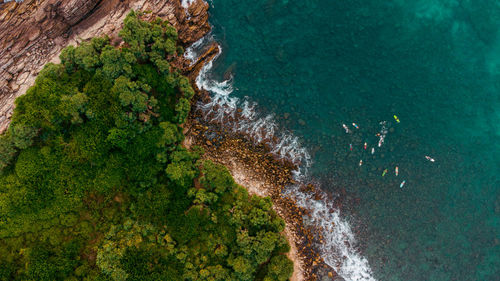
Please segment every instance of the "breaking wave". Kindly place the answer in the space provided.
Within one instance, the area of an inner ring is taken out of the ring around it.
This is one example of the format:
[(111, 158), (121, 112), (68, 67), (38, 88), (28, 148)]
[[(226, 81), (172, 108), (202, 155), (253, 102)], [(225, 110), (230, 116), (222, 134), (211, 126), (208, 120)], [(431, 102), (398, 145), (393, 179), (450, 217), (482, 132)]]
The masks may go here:
[[(246, 98), (242, 99), (230, 95), (233, 91), (233, 76), (224, 81), (216, 81), (209, 76), (213, 66), (213, 62), (218, 58), (222, 51), (219, 45), (218, 54), (203, 66), (196, 80), (197, 88), (209, 91), (212, 99), (207, 103), (198, 103), (197, 108), (202, 112), (205, 119), (216, 122), (236, 132), (242, 133), (256, 143), (267, 143), (271, 149), (272, 154), (279, 158), (288, 160), (298, 165), (299, 169), (294, 172), (295, 181), (304, 182), (308, 177), (308, 169), (312, 164), (311, 156), (301, 144), (298, 138), (289, 132), (279, 128), (272, 114), (263, 116), (256, 111), (257, 104)], [(311, 217), (306, 218), (320, 228), (324, 243), (320, 247), (321, 255), (326, 263), (337, 271), (340, 276), (346, 280), (360, 281), (375, 280), (367, 259), (360, 254), (356, 247), (356, 240), (349, 224), (340, 215), (340, 210), (334, 207), (332, 203), (325, 199), (327, 194), (323, 194), (324, 200), (316, 200), (309, 194), (304, 193), (299, 189), (299, 185), (287, 187), (287, 195), (295, 199), (298, 205), (309, 210)], [(201, 54), (202, 46), (207, 44), (214, 38), (210, 34), (196, 42), (186, 50), (185, 56), (193, 61)]]
[(346, 220), (341, 217), (339, 209), (334, 206), (332, 202), (328, 200), (324, 193), (321, 200), (315, 200), (312, 194), (308, 194), (300, 191), (300, 185), (294, 185), (287, 189), (286, 194), (295, 200), (296, 203), (301, 207), (308, 209), (310, 213), (307, 219), (317, 227), (324, 242), (320, 247), (320, 253), (324, 261), (338, 273), (344, 279), (350, 281), (372, 281), (376, 280), (373, 275), (367, 259), (360, 254), (356, 247), (357, 242), (349, 224)]
[[(295, 164), (300, 164), (303, 173), (312, 164), (310, 155), (305, 148), (301, 147), (299, 139), (288, 132), (283, 131), (279, 131), (273, 115), (261, 116), (255, 111), (256, 103), (252, 102), (247, 99), (240, 99), (230, 95), (233, 91), (232, 82), (232, 78), (221, 82), (210, 79), (209, 74), (213, 66), (213, 62), (221, 53), (221, 48), (219, 47), (218, 53), (213, 60), (206, 63), (202, 68), (196, 80), (196, 84), (198, 88), (206, 90), (212, 93), (211, 101), (207, 103), (200, 103), (196, 106), (203, 112), (204, 119), (218, 122), (229, 128), (234, 132), (242, 133), (256, 143), (264, 143), (271, 147), (271, 153), (280, 159), (285, 159), (290, 161)], [(201, 50), (200, 43), (195, 41), (193, 48), (189, 47), (186, 51), (187, 58), (196, 58), (200, 54), (195, 50)], [(213, 37), (209, 36), (201, 39), (206, 42)]]

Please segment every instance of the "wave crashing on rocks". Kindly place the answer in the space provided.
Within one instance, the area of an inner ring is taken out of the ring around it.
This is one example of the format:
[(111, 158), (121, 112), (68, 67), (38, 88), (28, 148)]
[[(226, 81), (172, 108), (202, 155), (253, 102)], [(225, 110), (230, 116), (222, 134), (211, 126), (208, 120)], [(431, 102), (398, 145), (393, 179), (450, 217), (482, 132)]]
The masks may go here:
[[(233, 91), (233, 77), (223, 81), (217, 81), (211, 78), (210, 74), (213, 67), (213, 62), (223, 53), (219, 44), (217, 55), (203, 66), (196, 78), (196, 85), (199, 89), (208, 91), (211, 95), (210, 101), (197, 103), (197, 109), (201, 111), (205, 119), (219, 124), (237, 133), (241, 133), (256, 144), (267, 144), (270, 148), (272, 154), (278, 158), (290, 161), (298, 168), (293, 172), (294, 178), (298, 183), (288, 187), (285, 193), (296, 201), (298, 205), (310, 211), (310, 216), (305, 219), (312, 223), (320, 230), (324, 243), (318, 246), (325, 263), (335, 269), (340, 276), (346, 280), (364, 281), (375, 280), (367, 259), (361, 255), (356, 247), (356, 240), (348, 222), (340, 216), (340, 210), (334, 207), (332, 202), (328, 202), (326, 194), (321, 191), (323, 200), (315, 200), (313, 195), (302, 192), (299, 187), (309, 180), (308, 170), (312, 164), (312, 159), (306, 148), (302, 147), (298, 137), (279, 127), (272, 114), (264, 116), (256, 111), (257, 103), (246, 98), (242, 99), (230, 95)], [(211, 33), (186, 48), (185, 57), (194, 62), (203, 53), (204, 47), (216, 41)]]

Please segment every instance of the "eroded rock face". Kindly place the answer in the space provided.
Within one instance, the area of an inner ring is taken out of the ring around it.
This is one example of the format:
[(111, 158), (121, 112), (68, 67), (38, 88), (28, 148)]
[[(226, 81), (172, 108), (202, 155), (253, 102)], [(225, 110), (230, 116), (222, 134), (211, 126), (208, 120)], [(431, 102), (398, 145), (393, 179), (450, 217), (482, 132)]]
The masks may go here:
[(179, 32), (179, 39), (184, 46), (189, 45), (205, 35), (210, 29), (208, 22), (208, 4), (201, 0), (196, 1), (186, 10), (181, 5), (180, 0), (26, 0), (21, 3), (11, 2), (0, 5), (0, 134), (7, 128), (13, 111), (15, 98), (23, 94), (34, 82), (36, 76), (47, 62), (58, 62), (58, 55), (63, 48), (71, 44), (76, 45), (79, 41), (106, 34), (111, 37), (113, 42), (119, 43), (118, 33), (125, 17), (131, 9), (147, 11), (152, 11), (150, 17), (159, 17), (170, 22)]
[(91, 12), (94, 7), (101, 1), (99, 0), (89, 0), (85, 1), (79, 0), (71, 0), (63, 2), (59, 1), (55, 4), (57, 5), (57, 9), (56, 13), (62, 17), (68, 25), (74, 25), (85, 18), (87, 14)]

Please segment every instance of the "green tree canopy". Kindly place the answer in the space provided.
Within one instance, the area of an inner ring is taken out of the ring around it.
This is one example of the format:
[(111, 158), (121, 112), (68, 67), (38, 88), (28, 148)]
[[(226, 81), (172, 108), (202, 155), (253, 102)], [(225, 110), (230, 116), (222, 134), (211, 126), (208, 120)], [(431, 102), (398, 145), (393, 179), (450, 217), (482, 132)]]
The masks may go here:
[(196, 147), (188, 150), (180, 144), (184, 138), (181, 126), (188, 116), (194, 92), (188, 80), (170, 65), (178, 50), (176, 30), (167, 22), (159, 20), (151, 22), (142, 21), (139, 13), (131, 12), (126, 18), (120, 35), (125, 43), (119, 48), (112, 46), (108, 37), (97, 38), (64, 49), (61, 53), (61, 64), (47, 64), (37, 78), (34, 86), (16, 100), (16, 106), (9, 129), (0, 138), (0, 280), (263, 280), (286, 280), (291, 274), (290, 261), (283, 255), (289, 248), (282, 234), (284, 223), (273, 210), (270, 199), (251, 196), (233, 180), (227, 169), (210, 161), (201, 160), (202, 150)]

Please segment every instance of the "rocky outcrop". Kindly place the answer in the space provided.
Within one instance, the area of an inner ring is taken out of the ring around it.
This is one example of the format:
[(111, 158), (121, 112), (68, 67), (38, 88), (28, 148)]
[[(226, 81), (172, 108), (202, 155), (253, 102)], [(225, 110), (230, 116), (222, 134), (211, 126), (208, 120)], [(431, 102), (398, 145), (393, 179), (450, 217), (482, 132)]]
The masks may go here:
[(7, 128), (13, 111), (15, 98), (23, 94), (34, 82), (36, 76), (47, 62), (57, 62), (60, 51), (65, 47), (96, 36), (107, 34), (117, 44), (119, 43), (118, 32), (126, 15), (131, 9), (147, 11), (151, 11), (148, 17), (159, 17), (170, 22), (179, 32), (180, 43), (186, 46), (197, 40), (211, 30), (208, 21), (208, 4), (201, 0), (197, 0), (189, 6), (187, 10), (181, 5), (180, 0), (31, 0), (26, 0), (21, 3), (11, 2), (0, 5), (0, 134)]

